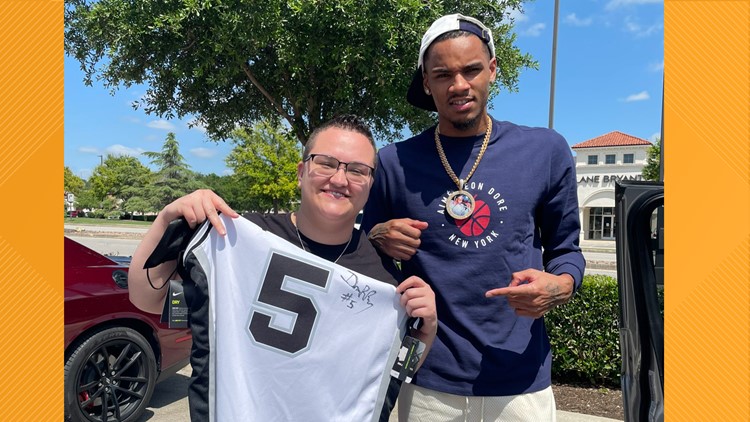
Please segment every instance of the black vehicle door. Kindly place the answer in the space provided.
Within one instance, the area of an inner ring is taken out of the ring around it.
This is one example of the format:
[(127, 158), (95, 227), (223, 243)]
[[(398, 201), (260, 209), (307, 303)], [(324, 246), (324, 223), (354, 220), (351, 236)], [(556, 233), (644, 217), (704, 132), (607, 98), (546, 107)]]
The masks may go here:
[(624, 407), (625, 421), (663, 421), (664, 351), (664, 305), (663, 260), (664, 244), (663, 229), (664, 191), (662, 182), (623, 181), (617, 183), (615, 188), (616, 240), (617, 269), (619, 292), (620, 316), (620, 345), (622, 356), (622, 372), (621, 379)]

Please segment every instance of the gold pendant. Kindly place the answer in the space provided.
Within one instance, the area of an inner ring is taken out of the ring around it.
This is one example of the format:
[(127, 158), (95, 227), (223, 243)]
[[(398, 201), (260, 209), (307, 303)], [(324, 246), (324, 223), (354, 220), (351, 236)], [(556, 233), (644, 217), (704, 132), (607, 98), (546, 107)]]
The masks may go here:
[(460, 189), (453, 192), (448, 196), (446, 203), (446, 210), (450, 216), (457, 220), (462, 220), (470, 217), (474, 210), (475, 205), (475, 201), (473, 197), (469, 192)]

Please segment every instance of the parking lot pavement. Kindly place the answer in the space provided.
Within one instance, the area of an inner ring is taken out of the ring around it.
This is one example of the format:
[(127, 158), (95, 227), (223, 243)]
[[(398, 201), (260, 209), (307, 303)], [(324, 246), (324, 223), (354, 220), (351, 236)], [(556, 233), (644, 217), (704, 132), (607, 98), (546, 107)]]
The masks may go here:
[(136, 248), (141, 240), (112, 238), (102, 237), (93, 237), (74, 235), (68, 235), (69, 238), (104, 255), (127, 256), (132, 256)]
[[(160, 383), (156, 387), (150, 403), (144, 415), (138, 422), (190, 422), (187, 395), (187, 387), (192, 368), (188, 365), (176, 374)], [(562, 411), (557, 411), (557, 422), (617, 422), (614, 419)], [(389, 422), (398, 422), (397, 411), (397, 406), (392, 413)]]
[(192, 368), (188, 365), (177, 373), (156, 385), (153, 395), (145, 413), (138, 422), (190, 422), (187, 394), (187, 390), (189, 378)]

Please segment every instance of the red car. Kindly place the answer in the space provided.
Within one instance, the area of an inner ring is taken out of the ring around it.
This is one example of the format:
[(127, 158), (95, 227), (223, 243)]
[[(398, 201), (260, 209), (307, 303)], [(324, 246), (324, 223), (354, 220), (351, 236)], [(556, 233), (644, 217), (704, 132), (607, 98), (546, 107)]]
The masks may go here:
[(160, 321), (160, 316), (141, 311), (129, 301), (127, 286), (128, 258), (104, 256), (66, 237), (64, 246), (65, 280), (64, 334), (65, 338), (65, 421), (136, 421), (146, 409), (157, 382), (174, 373), (188, 364), (192, 342), (190, 329), (170, 329)]

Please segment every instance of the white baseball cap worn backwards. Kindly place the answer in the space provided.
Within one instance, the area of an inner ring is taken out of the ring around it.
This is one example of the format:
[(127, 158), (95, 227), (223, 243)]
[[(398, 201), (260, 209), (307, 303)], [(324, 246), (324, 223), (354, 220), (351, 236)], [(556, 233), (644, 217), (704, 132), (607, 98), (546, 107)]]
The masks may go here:
[(440, 36), (446, 33), (454, 31), (467, 31), (479, 37), (484, 43), (488, 45), (492, 58), (495, 58), (495, 48), (491, 30), (484, 25), (477, 19), (459, 14), (450, 14), (442, 17), (436, 20), (425, 33), (422, 39), (420, 49), (417, 69), (414, 74), (412, 82), (407, 93), (407, 101), (414, 106), (430, 111), (438, 111), (431, 96), (426, 94), (423, 87), (423, 73), (424, 57), (425, 53), (432, 43)]

